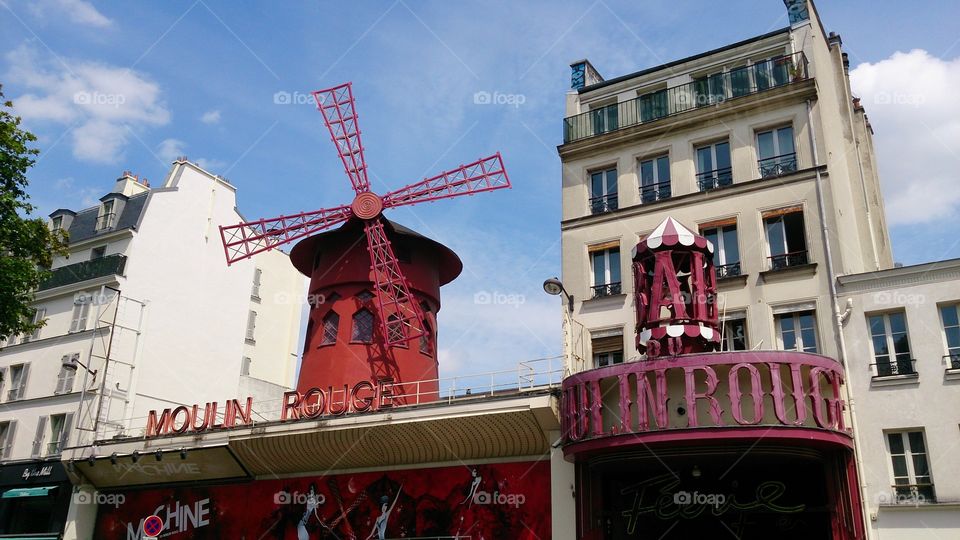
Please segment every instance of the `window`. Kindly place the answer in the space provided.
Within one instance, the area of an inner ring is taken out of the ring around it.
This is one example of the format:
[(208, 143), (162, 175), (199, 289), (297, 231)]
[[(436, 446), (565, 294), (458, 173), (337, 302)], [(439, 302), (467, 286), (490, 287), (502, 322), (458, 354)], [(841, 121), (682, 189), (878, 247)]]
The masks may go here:
[(602, 106), (593, 108), (589, 111), (589, 115), (593, 128), (592, 134), (600, 134), (618, 129), (618, 105), (615, 103), (606, 106)]
[(887, 433), (888, 448), (892, 462), (893, 484), (896, 494), (895, 502), (915, 504), (925, 502), (935, 502), (935, 494), (930, 471), (925, 444), (923, 430)]
[(241, 363), (241, 370), (240, 374), (244, 376), (250, 376), (250, 370), (252, 362), (251, 358), (243, 355)]
[(71, 333), (83, 331), (87, 329), (87, 321), (89, 317), (90, 306), (92, 302), (91, 296), (81, 293), (74, 302), (71, 324), (69, 331)]
[(671, 197), (671, 189), (670, 164), (668, 156), (661, 156), (656, 158), (640, 161), (640, 178), (641, 184), (640, 188), (641, 202), (647, 203)]
[(432, 329), (429, 320), (425, 317), (423, 321), (423, 328), (424, 332), (419, 339), (419, 352), (426, 355), (430, 356), (432, 352), (431, 342), (432, 338)]
[(791, 126), (787, 126), (757, 133), (758, 164), (761, 178), (783, 175), (797, 170), (797, 158), (794, 145), (793, 131)]
[(590, 249), (591, 260), (593, 275), (593, 297), (595, 298), (621, 294), (622, 290), (621, 283), (619, 242), (615, 241), (610, 243), (595, 247)]
[(63, 216), (57, 216), (51, 219), (51, 228), (53, 232), (60, 231), (63, 227)]
[(395, 313), (388, 316), (387, 321), (388, 340), (392, 343), (402, 342), (401, 345), (405, 346), (404, 321), (400, 315)]
[(114, 226), (115, 217), (114, 210), (114, 200), (106, 200), (101, 206), (96, 225), (96, 230), (98, 231), (111, 228)]
[(371, 300), (374, 296), (370, 291), (364, 290), (362, 291), (356, 295), (356, 298), (362, 302), (365, 302)]
[(755, 83), (758, 91), (765, 90), (772, 87), (776, 87), (788, 83), (790, 79), (789, 75), (792, 68), (792, 57), (779, 56), (770, 59), (757, 62), (753, 65)]
[(18, 364), (9, 367), (10, 375), (10, 387), (7, 394), (7, 400), (10, 401), (21, 399), (25, 396), (25, 389), (29, 372), (29, 364)]
[(0, 422), (0, 450), (2, 459), (7, 459), (10, 457), (15, 435), (16, 421), (14, 420), (8, 421)]
[(717, 278), (719, 279), (741, 275), (737, 229), (736, 220), (727, 224), (719, 223), (711, 225), (701, 230), (701, 234), (714, 245), (713, 261)]
[(746, 66), (742, 66), (730, 70), (729, 73), (731, 92), (731, 97), (738, 97), (751, 94), (750, 67)]
[(595, 367), (602, 367), (622, 363), (624, 359), (624, 351), (622, 330), (618, 330), (593, 333), (591, 336), (591, 346), (593, 357)]
[(960, 304), (952, 304), (940, 308), (947, 348), (947, 354), (944, 359), (948, 361), (947, 369), (960, 369)]
[(331, 345), (337, 343), (338, 337), (339, 322), (340, 320), (339, 314), (332, 310), (322, 319), (323, 325), (323, 332), (320, 345)]
[(55, 394), (64, 394), (71, 393), (73, 389), (76, 372), (75, 364), (70, 363), (73, 356), (79, 357), (79, 353), (74, 355), (64, 355), (62, 359), (62, 365), (58, 376)]
[[(32, 319), (32, 324), (38, 324), (44, 321), (46, 313), (46, 308), (37, 308)], [(33, 340), (39, 339), (41, 331), (41, 327), (37, 327), (30, 335), (24, 335), (22, 341), (24, 343)]]
[(592, 214), (604, 213), (618, 209), (618, 200), (617, 169), (613, 168), (607, 170), (599, 171), (590, 173), (590, 208)]
[(250, 310), (248, 314), (248, 319), (245, 338), (246, 342), (255, 343), (255, 333), (257, 313), (258, 312)]
[(353, 325), (351, 335), (351, 342), (367, 343), (371, 343), (372, 339), (374, 322), (374, 317), (371, 311), (365, 309), (361, 309), (354, 314), (352, 319)]
[(251, 298), (258, 300), (260, 299), (260, 287), (261, 283), (262, 271), (260, 268), (255, 268), (254, 272), (252, 288), (251, 293)]
[(59, 455), (67, 444), (69, 433), (72, 428), (72, 424), (73, 414), (56, 414), (49, 417), (50, 430), (46, 445), (46, 450), (45, 455)]
[(654, 120), (665, 117), (669, 114), (668, 96), (666, 88), (661, 90), (639, 96), (640, 118), (641, 122), (645, 122)]
[(802, 207), (792, 207), (790, 208), (763, 213), (765, 229), (770, 252), (770, 270), (776, 270), (808, 264), (808, 257), (805, 236), (805, 231)]
[(700, 191), (705, 191), (731, 185), (733, 182), (729, 142), (725, 141), (696, 148), (697, 168), (697, 179)]
[(694, 89), (696, 96), (696, 103), (698, 107), (714, 104), (722, 102), (726, 98), (724, 74), (720, 72), (710, 75), (701, 77), (694, 80)]
[(746, 318), (746, 314), (743, 312), (727, 314), (722, 321), (722, 341), (721, 345), (723, 351), (743, 351), (748, 349), (748, 344)]
[(776, 315), (776, 323), (781, 350), (790, 351), (797, 351), (813, 353), (818, 353), (815, 311), (809, 310)]
[(92, 248), (91, 253), (90, 260), (94, 260), (104, 258), (106, 251), (106, 246), (98, 246), (100, 247)]
[(905, 315), (903, 311), (868, 316), (868, 320), (874, 357), (875, 375), (879, 376), (910, 375), (915, 374), (911, 357)]

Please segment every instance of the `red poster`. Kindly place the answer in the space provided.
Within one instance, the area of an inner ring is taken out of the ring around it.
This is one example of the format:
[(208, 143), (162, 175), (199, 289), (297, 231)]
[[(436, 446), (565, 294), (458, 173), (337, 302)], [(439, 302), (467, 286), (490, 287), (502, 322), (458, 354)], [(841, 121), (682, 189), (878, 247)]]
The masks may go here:
[(482, 540), (516, 539), (531, 540), (551, 537), (550, 487), (550, 462), (540, 461), (304, 477), (217, 486), (152, 489), (124, 492), (99, 508), (95, 539), (142, 540), (142, 521), (154, 513), (163, 520), (164, 526), (159, 538), (180, 539), (290, 539), (294, 540), (325, 539), (377, 540), (418, 537)]

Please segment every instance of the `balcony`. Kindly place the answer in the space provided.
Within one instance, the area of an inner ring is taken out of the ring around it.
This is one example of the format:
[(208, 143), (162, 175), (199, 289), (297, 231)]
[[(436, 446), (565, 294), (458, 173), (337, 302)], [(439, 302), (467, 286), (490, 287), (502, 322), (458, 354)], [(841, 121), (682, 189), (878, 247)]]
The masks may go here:
[(640, 194), (642, 203), (646, 204), (670, 198), (671, 194), (671, 186), (669, 181), (657, 183), (640, 186)]
[(915, 369), (915, 359), (909, 358), (898, 358), (892, 361), (878, 362), (870, 365), (874, 370), (874, 378), (881, 377), (908, 376), (916, 377), (918, 374)]
[(40, 285), (39, 290), (51, 289), (111, 275), (122, 275), (125, 267), (126, 256), (121, 254), (116, 254), (61, 267), (52, 271), (52, 276)]
[(805, 265), (809, 263), (807, 250), (792, 252), (770, 256), (770, 271), (776, 271), (783, 270), (789, 268)]
[(944, 363), (948, 366), (947, 369), (952, 370), (960, 370), (960, 352), (950, 352), (952, 353), (943, 356)]
[(591, 214), (600, 214), (610, 212), (618, 209), (618, 195), (615, 193), (591, 198), (589, 199)]
[(894, 505), (901, 504), (906, 504), (913, 505), (936, 502), (936, 497), (933, 483), (918, 483), (916, 484), (900, 484), (892, 485), (893, 493), (893, 500), (881, 500), (881, 504), (890, 504)]
[(625, 128), (652, 122), (681, 113), (701, 108), (720, 104), (727, 100), (759, 93), (807, 79), (807, 61), (803, 53), (796, 53), (728, 71), (723, 73), (697, 79), (692, 82), (646, 94), (632, 99), (603, 107), (573, 116), (564, 119), (564, 143), (569, 143)]
[(622, 294), (622, 282), (613, 282), (606, 284), (598, 285), (591, 287), (593, 292), (593, 298), (600, 298)]
[(796, 153), (791, 153), (759, 160), (758, 161), (759, 170), (761, 178), (777, 177), (797, 171), (797, 158)]
[(741, 275), (741, 266), (740, 262), (737, 262), (715, 267), (716, 277), (718, 280), (728, 278), (736, 277)]
[(726, 167), (696, 174), (699, 191), (703, 192), (732, 185), (733, 181), (731, 167)]

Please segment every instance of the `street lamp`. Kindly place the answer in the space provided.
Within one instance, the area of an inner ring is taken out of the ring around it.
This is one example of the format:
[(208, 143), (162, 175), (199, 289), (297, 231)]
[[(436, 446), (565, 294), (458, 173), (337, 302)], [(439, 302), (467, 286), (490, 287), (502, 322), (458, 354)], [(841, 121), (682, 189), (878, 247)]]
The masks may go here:
[(562, 293), (567, 297), (568, 309), (572, 315), (574, 308), (574, 297), (566, 291), (562, 282), (556, 276), (543, 281), (543, 288), (546, 293), (554, 296), (559, 295)]

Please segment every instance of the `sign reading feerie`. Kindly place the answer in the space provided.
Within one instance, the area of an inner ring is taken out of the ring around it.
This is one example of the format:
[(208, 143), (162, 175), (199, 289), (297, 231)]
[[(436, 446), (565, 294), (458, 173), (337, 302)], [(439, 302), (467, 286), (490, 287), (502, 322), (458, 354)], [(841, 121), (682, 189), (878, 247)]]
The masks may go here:
[[(241, 406), (239, 400), (231, 399), (222, 406), (216, 402), (208, 402), (202, 408), (197, 403), (189, 407), (182, 405), (172, 409), (164, 409), (159, 415), (155, 409), (149, 412), (145, 436), (149, 437), (170, 434), (182, 434), (186, 432), (201, 432), (214, 429), (230, 428), (239, 425), (247, 425), (252, 424), (252, 413), (253, 397), (247, 397), (245, 405)], [(218, 418), (221, 410), (222, 418)]]
[(727, 353), (700, 354), (626, 363), (579, 373), (564, 380), (562, 411), (565, 438), (568, 443), (628, 433), (638, 433), (688, 428), (769, 425), (805, 427), (841, 432), (847, 431), (844, 421), (845, 402), (841, 398), (842, 370), (835, 360), (816, 355), (781, 351), (757, 351), (749, 354)]

